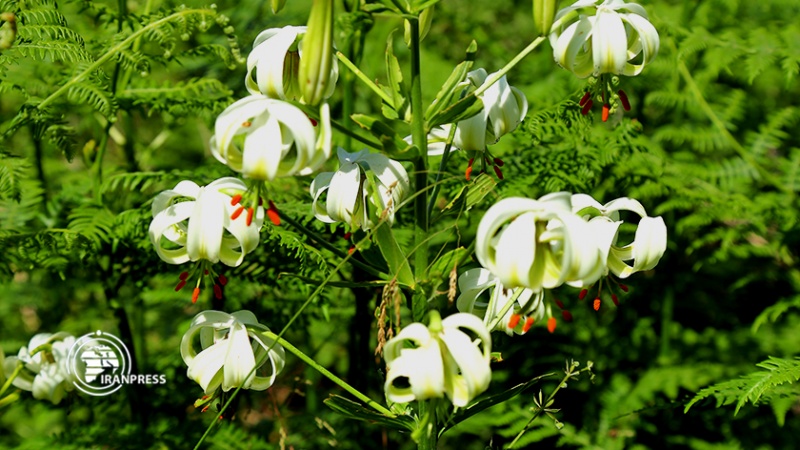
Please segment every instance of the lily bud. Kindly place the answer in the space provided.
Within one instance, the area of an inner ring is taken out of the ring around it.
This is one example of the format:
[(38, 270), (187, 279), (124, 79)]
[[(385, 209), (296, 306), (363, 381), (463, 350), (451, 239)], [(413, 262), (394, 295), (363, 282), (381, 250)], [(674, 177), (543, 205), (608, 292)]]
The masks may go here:
[(314, 0), (309, 18), (307, 30), (302, 43), (299, 73), (300, 88), (305, 102), (310, 105), (317, 105), (324, 99), (330, 83), (330, 75), (333, 64), (333, 0)]
[(553, 24), (558, 4), (558, 0), (533, 0), (533, 17), (537, 35), (538, 36), (548, 35)]
[[(421, 12), (419, 16), (419, 41), (421, 42), (429, 32), (432, 21), (434, 6), (430, 6)], [(411, 25), (409, 21), (405, 19), (404, 24), (404, 39), (406, 44), (410, 47), (411, 37)]]
[(285, 6), (286, 0), (271, 0), (271, 8), (274, 14), (276, 14), (280, 12), (283, 8)]

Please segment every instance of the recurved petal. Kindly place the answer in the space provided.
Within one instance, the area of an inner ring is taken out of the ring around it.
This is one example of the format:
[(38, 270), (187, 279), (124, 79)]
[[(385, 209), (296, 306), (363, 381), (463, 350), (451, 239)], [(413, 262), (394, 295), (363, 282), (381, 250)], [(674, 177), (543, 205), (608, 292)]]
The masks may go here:
[(400, 356), (406, 341), (410, 341), (416, 347), (426, 346), (432, 338), (430, 333), (427, 327), (420, 323), (413, 323), (404, 327), (398, 335), (388, 341), (384, 348), (384, 358), (388, 366), (391, 365), (394, 360)]
[[(644, 17), (634, 14), (624, 14), (622, 17), (624, 21), (628, 23), (638, 36), (634, 37), (638, 45), (643, 53), (642, 60), (639, 64), (627, 64), (623, 73), (628, 76), (634, 76), (639, 74), (643, 69), (657, 54), (659, 50), (660, 41), (658, 33), (654, 26)], [(635, 57), (638, 51), (634, 55), (628, 54), (629, 59)]]
[(611, 10), (598, 8), (592, 35), (592, 44), (594, 67), (594, 74), (599, 75), (605, 73), (622, 74), (627, 63), (627, 38), (625, 27), (619, 14)]
[(539, 209), (541, 207), (536, 200), (516, 197), (501, 200), (488, 209), (480, 221), (476, 236), (476, 256), (479, 262), (493, 273), (498, 273), (495, 269), (495, 261), (496, 251), (493, 244), (498, 231), (510, 220), (526, 211)]
[[(186, 233), (179, 229), (182, 222), (189, 218), (194, 209), (194, 202), (183, 202), (171, 206), (164, 210), (154, 217), (149, 228), (149, 235), (151, 242), (160, 258), (164, 261), (171, 264), (181, 264), (189, 261), (189, 257), (186, 247)], [(170, 249), (166, 249), (162, 244), (162, 239), (166, 237), (170, 241), (177, 244), (181, 247)]]
[(346, 163), (341, 165), (338, 171), (333, 175), (329, 186), (327, 200), (327, 210), (328, 216), (337, 221), (345, 222), (354, 226), (360, 226), (361, 217), (353, 217), (358, 199), (361, 192), (361, 174), (359, 166), (353, 163)]
[(534, 270), (534, 260), (536, 255), (537, 237), (536, 215), (532, 212), (526, 212), (519, 216), (504, 229), (500, 233), (495, 247), (496, 251), (495, 264), (492, 270), (505, 287), (512, 288), (523, 286), (536, 290), (541, 288), (541, 280)]
[(491, 372), (488, 359), (484, 357), (476, 344), (472, 342), (469, 336), (459, 330), (451, 328), (445, 328), (441, 334), (441, 338), (454, 362), (456, 370), (446, 370), (445, 377), (445, 391), (456, 407), (464, 407), (476, 396), (487, 389), (491, 380)]
[[(466, 271), (459, 276), (458, 281), (458, 286), (460, 294), (456, 302), (457, 309), (462, 312), (467, 313), (473, 313), (478, 299), (483, 292), (497, 283), (497, 278), (484, 268), (474, 268)], [(485, 309), (487, 304), (477, 304), (479, 309)]]
[(187, 376), (199, 384), (203, 389), (205, 394), (210, 394), (220, 386), (223, 378), (222, 369), (225, 362), (228, 351), (229, 344), (228, 339), (222, 339), (199, 353), (188, 363)]
[[(284, 61), (287, 53), (297, 38), (298, 31), (297, 27), (288, 26), (283, 28), (266, 30), (257, 37), (254, 43), (254, 48), (248, 57), (247, 62), (248, 73), (245, 80), (248, 91), (252, 94), (260, 93), (276, 99), (286, 100), (283, 87)], [(254, 69), (256, 73), (254, 84), (252, 73)]]
[(319, 200), (325, 192), (329, 190), (330, 184), (334, 175), (334, 172), (324, 172), (317, 175), (311, 184), (310, 191), (313, 198), (312, 208), (317, 219), (327, 223), (332, 223), (337, 221), (328, 215), (326, 206)]
[(227, 391), (235, 387), (249, 388), (254, 374), (255, 360), (253, 351), (247, 329), (241, 322), (235, 321), (230, 329), (229, 336), (227, 340), (228, 347), (223, 368), (223, 378), (222, 387), (223, 391)]
[(226, 196), (215, 191), (204, 188), (199, 194), (197, 199), (194, 203), (192, 212), (189, 218), (186, 250), (190, 260), (196, 261), (202, 258), (214, 263), (219, 262), (219, 254), (222, 241), (223, 227), (226, 216), (225, 202)]

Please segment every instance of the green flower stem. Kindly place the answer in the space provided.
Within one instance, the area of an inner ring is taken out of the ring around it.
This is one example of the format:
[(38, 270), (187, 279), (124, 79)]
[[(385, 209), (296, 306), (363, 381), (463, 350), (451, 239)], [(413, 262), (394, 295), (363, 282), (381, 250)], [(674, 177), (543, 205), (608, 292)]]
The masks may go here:
[(260, 334), (268, 339), (276, 341), (287, 350), (292, 353), (321, 374), (357, 398), (370, 406), (385, 416), (392, 418), (397, 417), (393, 413), (383, 406), (379, 404), (360, 392), (316, 362), (314, 359), (306, 355), (287, 341), (273, 332), (267, 331), (260, 331)]
[(394, 107), (394, 102), (392, 98), (372, 81), (371, 81), (367, 75), (363, 73), (360, 69), (341, 52), (337, 52), (336, 57), (349, 69), (368, 87), (375, 93), (385, 102), (389, 105)]
[[(435, 415), (436, 409), (436, 405), (430, 401), (419, 401), (418, 404), (419, 410), (418, 414), (420, 419), (418, 423), (427, 429), (418, 429), (416, 433), (418, 447), (418, 450), (436, 450), (437, 448), (439, 430)], [(426, 418), (426, 415), (430, 415), (431, 416)]]
[[(425, 120), (422, 102), (421, 81), (419, 25), (418, 17), (409, 19), (410, 26), (411, 68), (411, 86), (412, 142), (420, 151), (420, 155), (414, 162), (414, 187), (416, 192), (421, 193), (427, 189), (428, 182), (427, 163), (427, 138), (425, 130)], [(427, 195), (423, 194), (417, 196), (414, 201), (415, 223), (415, 276), (418, 281), (425, 280), (428, 262), (427, 240), (428, 228)], [(418, 298), (424, 301), (422, 296)]]
[[(499, 71), (491, 76), (477, 89), (472, 93), (476, 96), (480, 96), (490, 87), (509, 72), (513, 68), (537, 47), (548, 38), (545, 36), (539, 36), (520, 52)], [(578, 15), (578, 11), (572, 11), (553, 23), (551, 30), (560, 28), (565, 23), (571, 20)]]
[(436, 202), (436, 199), (440, 190), (440, 182), (451, 152), (452, 144), (457, 127), (454, 126), (450, 128), (450, 132), (448, 136), (442, 157), (436, 177), (427, 210), (428, 222), (430, 222), (433, 213), (433, 209)]
[[(319, 245), (327, 249), (343, 259), (347, 257), (344, 251), (332, 245), (325, 239), (295, 220), (281, 213), (280, 218), (294, 227), (313, 240)], [(351, 257), (348, 261), (353, 265), (363, 270), (371, 275), (381, 279), (390, 279), (389, 275), (379, 271)]]
[[(330, 120), (331, 126), (344, 134), (349, 138), (352, 138), (370, 147), (378, 150), (382, 150), (383, 146), (376, 142), (362, 136), (350, 130), (348, 126), (343, 125), (333, 120)], [(292, 104), (300, 109), (308, 116), (316, 120), (320, 120), (319, 112), (315, 109), (296, 102)]]
[[(22, 370), (24, 366), (22, 362), (18, 360), (15, 369), (0, 389), (0, 396), (4, 395), (4, 394), (9, 388), (12, 385), (13, 381), (19, 374)], [(0, 367), (0, 370), (2, 370), (2, 367)]]
[(515, 289), (514, 296), (511, 300), (506, 303), (506, 304), (498, 314), (493, 319), (489, 326), (487, 328), (490, 332), (498, 325), (500, 321), (505, 315), (513, 306), (524, 290), (525, 288), (520, 287)]

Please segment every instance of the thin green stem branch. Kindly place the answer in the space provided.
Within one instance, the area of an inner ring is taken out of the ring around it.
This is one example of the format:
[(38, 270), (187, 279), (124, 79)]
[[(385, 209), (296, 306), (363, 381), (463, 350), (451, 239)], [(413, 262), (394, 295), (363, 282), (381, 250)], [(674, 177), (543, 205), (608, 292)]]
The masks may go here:
[(341, 52), (337, 52), (336, 57), (364, 83), (368, 87), (390, 106), (394, 106), (394, 102), (392, 98), (378, 86), (351, 61)]
[[(410, 24), (411, 70), (411, 87), (412, 139), (413, 145), (421, 150), (420, 155), (414, 162), (414, 188), (417, 193), (426, 191), (428, 183), (427, 160), (427, 137), (425, 131), (425, 120), (422, 102), (420, 54), (419, 23), (418, 18), (408, 20)], [(414, 201), (415, 221), (415, 276), (418, 282), (425, 279), (428, 263), (427, 240), (428, 227), (427, 194), (416, 196)]]

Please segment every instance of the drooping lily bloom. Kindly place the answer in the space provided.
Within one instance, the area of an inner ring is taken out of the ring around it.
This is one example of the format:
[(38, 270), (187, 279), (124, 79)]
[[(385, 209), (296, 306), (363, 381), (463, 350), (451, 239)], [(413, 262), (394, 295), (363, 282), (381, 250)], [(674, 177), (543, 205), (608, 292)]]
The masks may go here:
[(241, 173), (247, 178), (259, 180), (272, 180), (278, 177), (310, 174), (329, 158), (331, 151), (331, 129), (328, 104), (322, 104), (319, 138), (310, 119), (298, 108), (283, 101), (271, 99), (264, 95), (256, 94), (237, 101), (224, 110), (217, 119), (215, 125), (215, 133), (210, 142), (211, 152), (215, 158), (235, 171)]
[[(487, 270), (483, 268), (469, 269), (461, 274), (458, 279), (459, 294), (456, 304), (459, 311), (473, 314), (483, 319), (484, 324), (488, 327), (495, 321), (495, 327), (489, 331), (500, 330), (509, 335), (515, 334), (524, 334), (528, 331), (535, 321), (542, 319), (545, 315), (545, 309), (543, 299), (543, 291), (536, 293), (529, 289), (523, 289), (519, 296), (514, 300), (516, 290), (505, 288), (499, 280)], [(502, 317), (497, 320), (499, 315), (510, 301), (516, 302)], [(483, 294), (489, 289), (489, 300), (486, 301)]]
[(522, 286), (538, 292), (543, 288), (552, 289), (566, 282), (595, 282), (605, 270), (605, 263), (588, 224), (578, 216), (572, 213), (570, 194), (565, 191), (546, 195), (538, 200), (515, 198), (504, 199), (489, 208), (479, 224), (476, 237), (476, 256), (480, 263), (498, 278), (504, 287), (511, 288)]
[[(458, 122), (454, 142), (455, 147), (463, 150), (484, 152), (487, 144), (494, 144), (504, 135), (513, 131), (526, 116), (528, 107), (527, 99), (520, 90), (509, 85), (505, 76), (503, 76), (480, 96), (484, 109), (473, 117)], [(490, 76), (485, 69), (481, 68), (468, 73), (467, 80), (471, 89), (476, 89), (484, 84)]]
[[(254, 41), (253, 48), (247, 59), (247, 75), (245, 81), (246, 88), (252, 94), (262, 94), (271, 98), (283, 100), (298, 100), (303, 102), (302, 93), (299, 84), (299, 75), (300, 61), (303, 57), (303, 39), (307, 30), (306, 26), (287, 26), (282, 28), (267, 29), (259, 34)], [(323, 98), (328, 98), (333, 94), (338, 77), (338, 64), (336, 58), (333, 58)]]
[(231, 215), (237, 207), (231, 203), (232, 194), (246, 192), (247, 186), (237, 178), (228, 177), (217, 180), (202, 188), (192, 181), (182, 181), (173, 189), (164, 191), (154, 198), (152, 209), (153, 217), (149, 230), (150, 239), (161, 259), (170, 264), (180, 264), (190, 261), (207, 260), (213, 263), (220, 261), (229, 266), (235, 267), (241, 264), (245, 255), (255, 249), (259, 241), (259, 232), (265, 216), (264, 209), (258, 206), (251, 215), (252, 219), (251, 224), (244, 220), (232, 220)]
[[(43, 333), (35, 335), (30, 341), (28, 346), (20, 349), (16, 357), (12, 356), (5, 359), (2, 367), (6, 377), (10, 377), (16, 368), (19, 361), (23, 364), (23, 368), (12, 382), (14, 386), (20, 389), (32, 392), (34, 398), (48, 400), (55, 404), (59, 404), (66, 394), (74, 389), (73, 378), (68, 369), (68, 357), (69, 351), (75, 341), (74, 337), (63, 331), (55, 334)], [(50, 345), (40, 351), (32, 354), (38, 347)]]
[(647, 64), (651, 62), (658, 52), (660, 43), (657, 31), (649, 21), (646, 11), (640, 5), (622, 0), (579, 0), (572, 5), (559, 11), (556, 16), (556, 21), (570, 12), (578, 10), (579, 14), (576, 21), (559, 30), (554, 30), (549, 37), (554, 51), (554, 57), (558, 64), (582, 78), (592, 75), (608, 74), (634, 76), (639, 74)]
[[(229, 314), (218, 311), (205, 311), (195, 316), (188, 331), (183, 336), (180, 349), (183, 360), (188, 365), (187, 376), (199, 384), (208, 396), (221, 387), (224, 392), (240, 386), (245, 389), (264, 390), (272, 385), (285, 364), (285, 352), (283, 347), (259, 334), (258, 330), (270, 331), (267, 327), (259, 323), (253, 313), (245, 310)], [(256, 371), (268, 364), (269, 371), (266, 376), (257, 375)], [(195, 338), (199, 334), (201, 351), (195, 348)]]
[(354, 228), (371, 229), (384, 215), (389, 224), (393, 223), (396, 208), (409, 190), (409, 180), (407, 172), (399, 162), (392, 160), (381, 154), (371, 153), (366, 149), (352, 154), (340, 148), (336, 151), (340, 162), (340, 168), (335, 172), (322, 172), (312, 182), (310, 191), (314, 199), (313, 206), (315, 217), (326, 223), (343, 222)]
[[(434, 310), (428, 327), (420, 323), (414, 323), (402, 329), (400, 333), (385, 344), (384, 353), (388, 371), (385, 386), (386, 395), (390, 401), (403, 403), (447, 396), (456, 407), (464, 407), (474, 398), (487, 389), (491, 379), (490, 359), (491, 349), (491, 337), (483, 322), (472, 314), (457, 313), (442, 320)], [(475, 341), (461, 329), (471, 332), (478, 337)]]
[[(589, 225), (594, 229), (601, 250), (607, 259), (607, 268), (619, 278), (626, 278), (636, 272), (650, 270), (655, 267), (666, 250), (667, 238), (667, 231), (665, 223), (661, 217), (649, 217), (640, 202), (629, 198), (619, 198), (602, 205), (590, 196), (585, 194), (577, 194), (572, 196), (572, 207), (574, 212), (588, 220)], [(620, 211), (628, 211), (637, 214), (640, 218), (633, 241), (626, 245), (618, 246), (618, 230), (623, 221), (620, 220)], [(626, 262), (633, 260), (633, 266)]]

